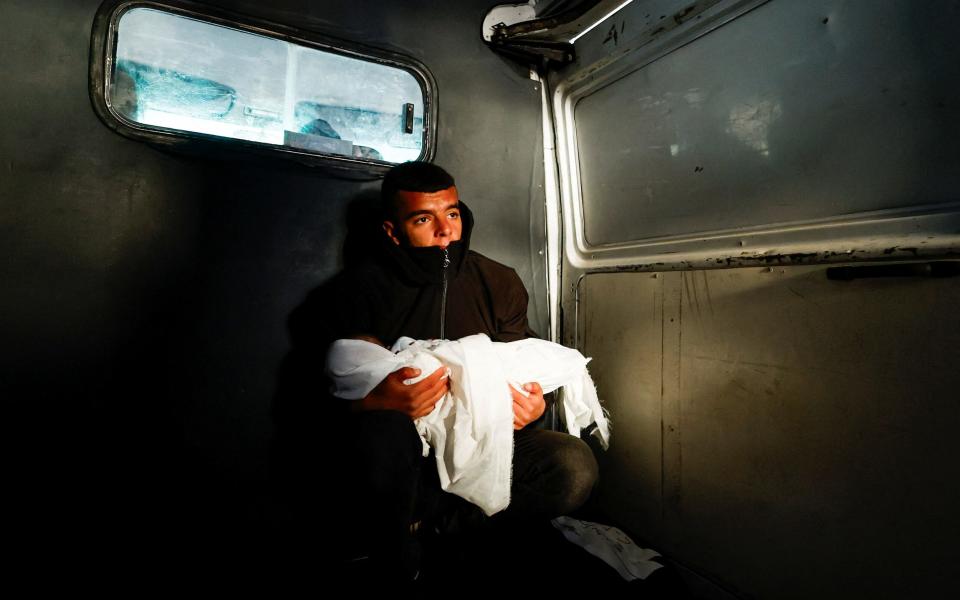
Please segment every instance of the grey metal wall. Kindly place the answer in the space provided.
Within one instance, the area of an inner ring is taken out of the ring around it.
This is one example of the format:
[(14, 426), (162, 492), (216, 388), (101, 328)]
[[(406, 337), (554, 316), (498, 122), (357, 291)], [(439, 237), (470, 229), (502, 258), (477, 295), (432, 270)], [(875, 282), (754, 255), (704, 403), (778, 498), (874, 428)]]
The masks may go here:
[(960, 528), (955, 509), (960, 491), (953, 475), (960, 413), (957, 408), (958, 278), (899, 277), (836, 282), (825, 277), (828, 262), (956, 259), (960, 254), (960, 205), (957, 201), (958, 119), (954, 103), (959, 59), (953, 39), (960, 17), (959, 2), (735, 0), (637, 0), (577, 42), (578, 61), (552, 74), (564, 213), (563, 340), (593, 357), (591, 372), (615, 422), (611, 450), (601, 455), (600, 505), (608, 515), (672, 557), (747, 598), (938, 597), (958, 587), (950, 546)]
[[(0, 47), (6, 68), (0, 100), (5, 122), (0, 135), (0, 339), (0, 379), (4, 398), (32, 411), (30, 434), (22, 449), (26, 476), (43, 484), (33, 501), (51, 505), (47, 516), (64, 523), (130, 517), (132, 523), (144, 523), (144, 513), (167, 521), (217, 519), (241, 524), (259, 519), (272, 429), (270, 413), (278, 366), (288, 347), (286, 320), (293, 308), (339, 268), (348, 206), (356, 197), (377, 190), (378, 181), (346, 181), (294, 164), (257, 158), (244, 162), (174, 156), (115, 135), (95, 118), (87, 92), (88, 54), (96, 0), (14, 1), (0, 4)], [(527, 76), (486, 50), (478, 31), (490, 0), (449, 4), (430, 2), (216, 2), (219, 7), (406, 53), (425, 63), (435, 73), (441, 97), (437, 162), (452, 171), (477, 217), (473, 248), (517, 269), (531, 293), (531, 323), (546, 332), (541, 257), (543, 217), (540, 93)]]
[(960, 524), (955, 508), (960, 500), (954, 457), (960, 455), (957, 350), (960, 345), (960, 279), (899, 278), (829, 281), (823, 266), (587, 275), (581, 286), (583, 352), (592, 358), (591, 371), (615, 425), (610, 452), (599, 455), (602, 477), (598, 500), (603, 509), (664, 552), (751, 598), (888, 598), (933, 597), (957, 585), (951, 550)]
[(953, 42), (954, 28), (936, 25), (936, 19), (950, 19), (950, 3), (859, 3), (771, 1), (726, 25), (715, 35), (707, 35), (583, 97), (574, 109), (578, 135), (586, 240), (595, 245), (673, 235), (832, 217), (867, 211), (953, 201), (960, 183), (960, 116), (951, 99), (960, 91), (960, 54)]

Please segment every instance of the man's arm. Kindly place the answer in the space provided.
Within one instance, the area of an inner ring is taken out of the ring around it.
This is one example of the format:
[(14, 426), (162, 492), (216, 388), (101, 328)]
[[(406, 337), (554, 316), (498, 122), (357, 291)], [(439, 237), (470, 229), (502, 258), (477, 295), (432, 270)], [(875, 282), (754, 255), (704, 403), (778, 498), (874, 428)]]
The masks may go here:
[(504, 289), (498, 295), (494, 302), (502, 299), (495, 308), (497, 323), (496, 341), (505, 342), (515, 341), (531, 337), (540, 338), (538, 334), (530, 328), (527, 317), (529, 298), (527, 291), (515, 270), (509, 268), (509, 275)]
[(364, 398), (351, 404), (351, 409), (355, 411), (372, 410), (395, 410), (408, 415), (412, 420), (428, 415), (437, 403), (449, 390), (449, 378), (445, 367), (441, 366), (429, 376), (415, 384), (405, 385), (404, 380), (418, 376), (421, 370), (413, 367), (405, 367), (388, 375)]
[[(527, 291), (515, 270), (511, 269), (507, 288), (503, 294), (503, 313), (497, 317), (498, 328), (497, 340), (503, 342), (515, 341), (532, 337), (540, 338), (529, 326), (527, 315), (529, 298)], [(528, 382), (523, 385), (529, 395), (524, 395), (509, 385), (514, 404), (514, 429), (519, 430), (541, 418), (548, 405), (539, 382)], [(553, 399), (551, 393), (551, 404)]]

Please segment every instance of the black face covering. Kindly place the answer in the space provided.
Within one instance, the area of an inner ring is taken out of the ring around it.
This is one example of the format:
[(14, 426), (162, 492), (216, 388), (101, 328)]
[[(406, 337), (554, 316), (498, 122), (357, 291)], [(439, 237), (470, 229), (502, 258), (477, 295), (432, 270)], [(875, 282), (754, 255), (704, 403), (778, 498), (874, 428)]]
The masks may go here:
[[(417, 247), (395, 244), (385, 233), (381, 237), (381, 253), (403, 278), (417, 284), (440, 283), (443, 277), (444, 252), (439, 246)], [(447, 248), (447, 257), (450, 262), (446, 269), (448, 280), (456, 277), (468, 252), (470, 239), (474, 222), (472, 212), (461, 200), (459, 206), (462, 224), (461, 239), (450, 243)]]

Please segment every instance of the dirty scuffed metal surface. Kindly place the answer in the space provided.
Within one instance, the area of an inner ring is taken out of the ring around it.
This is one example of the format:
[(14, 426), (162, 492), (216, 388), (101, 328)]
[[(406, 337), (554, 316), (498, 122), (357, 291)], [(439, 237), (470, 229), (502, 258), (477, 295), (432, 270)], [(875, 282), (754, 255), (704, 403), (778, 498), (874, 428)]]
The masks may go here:
[(960, 386), (955, 354), (960, 342), (960, 277), (873, 277), (844, 281), (829, 279), (826, 266), (778, 266), (681, 272), (588, 274), (581, 283), (580, 348), (591, 360), (591, 371), (616, 427), (611, 451), (601, 454), (600, 505), (668, 555), (752, 598), (868, 597), (932, 597), (951, 584), (953, 570), (944, 564), (954, 542), (944, 533), (960, 527), (955, 507), (960, 500), (953, 459), (960, 451), (956, 391)]

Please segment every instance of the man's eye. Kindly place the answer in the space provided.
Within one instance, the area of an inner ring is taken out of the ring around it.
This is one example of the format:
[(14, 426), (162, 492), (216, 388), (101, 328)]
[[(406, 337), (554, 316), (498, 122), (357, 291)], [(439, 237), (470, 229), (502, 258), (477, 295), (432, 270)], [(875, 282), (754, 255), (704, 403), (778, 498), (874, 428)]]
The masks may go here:
[(421, 223), (425, 223), (428, 219), (428, 217), (421, 217), (417, 219), (414, 222), (418, 224)]
[(455, 218), (459, 218), (459, 213), (455, 212), (453, 212), (449, 214), (449, 217)]

